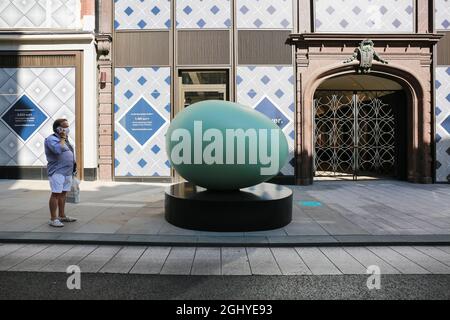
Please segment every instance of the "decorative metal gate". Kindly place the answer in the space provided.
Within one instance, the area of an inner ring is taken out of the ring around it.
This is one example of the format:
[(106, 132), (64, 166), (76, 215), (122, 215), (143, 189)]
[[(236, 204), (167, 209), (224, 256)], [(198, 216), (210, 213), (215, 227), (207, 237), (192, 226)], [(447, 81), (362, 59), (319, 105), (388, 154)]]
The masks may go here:
[(314, 165), (315, 176), (342, 177), (349, 176), (356, 180), (358, 176), (396, 176), (397, 155), (396, 120), (396, 113), (388, 97), (393, 95), (396, 91), (366, 91), (362, 92), (342, 91), (316, 91), (314, 103), (315, 117), (314, 140), (315, 144)]

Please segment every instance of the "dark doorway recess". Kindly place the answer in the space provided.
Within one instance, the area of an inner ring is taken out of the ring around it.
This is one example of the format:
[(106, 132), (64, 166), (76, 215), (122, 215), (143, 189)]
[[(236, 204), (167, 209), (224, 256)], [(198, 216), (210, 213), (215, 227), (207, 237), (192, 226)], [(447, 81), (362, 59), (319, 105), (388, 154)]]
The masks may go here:
[(313, 107), (314, 111), (314, 177), (352, 178), (354, 181), (361, 177), (389, 178), (407, 180), (407, 131), (406, 122), (408, 118), (406, 104), (406, 96), (403, 90), (367, 90), (363, 91), (343, 90), (318, 90), (315, 94)]

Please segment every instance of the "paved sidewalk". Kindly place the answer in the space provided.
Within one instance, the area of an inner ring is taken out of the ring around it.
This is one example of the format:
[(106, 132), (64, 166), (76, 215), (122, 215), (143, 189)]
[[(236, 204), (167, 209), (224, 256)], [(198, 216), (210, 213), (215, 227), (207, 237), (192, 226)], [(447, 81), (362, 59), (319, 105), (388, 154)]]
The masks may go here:
[(47, 226), (49, 189), (47, 181), (0, 180), (0, 241), (59, 242), (81, 242), (93, 244), (108, 242), (112, 244), (131, 244), (219, 246), (348, 245), (365, 244), (446, 244), (450, 244), (450, 185), (419, 185), (396, 181), (365, 181), (355, 182), (347, 181), (317, 182), (312, 186), (291, 186), (294, 192), (293, 222), (284, 228), (265, 232), (229, 233), (204, 232), (181, 229), (167, 223), (164, 218), (164, 189), (166, 184), (101, 182), (82, 182), (81, 204), (67, 204), (67, 214), (77, 217), (79, 221), (58, 230)]
[(379, 266), (381, 275), (396, 274), (422, 275), (433, 274), (450, 274), (450, 246), (435, 247), (431, 246), (352, 247), (266, 248), (230, 247), (211, 248), (201, 247), (165, 247), (70, 245), (22, 244), (2, 244), (0, 248), (0, 271), (31, 272), (66, 272), (67, 266), (78, 265), (83, 273), (159, 274), (163, 275), (365, 275), (369, 266)]

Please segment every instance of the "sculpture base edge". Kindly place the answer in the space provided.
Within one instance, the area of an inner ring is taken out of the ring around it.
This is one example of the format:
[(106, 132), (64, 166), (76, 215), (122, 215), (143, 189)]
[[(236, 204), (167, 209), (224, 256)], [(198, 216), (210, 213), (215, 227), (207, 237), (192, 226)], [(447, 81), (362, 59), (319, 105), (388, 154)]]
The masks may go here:
[(292, 190), (284, 186), (264, 183), (237, 191), (210, 191), (188, 182), (173, 185), (165, 191), (165, 217), (168, 222), (178, 227), (201, 231), (224, 232), (246, 232), (271, 230), (281, 228), (290, 223), (292, 218), (293, 195)]

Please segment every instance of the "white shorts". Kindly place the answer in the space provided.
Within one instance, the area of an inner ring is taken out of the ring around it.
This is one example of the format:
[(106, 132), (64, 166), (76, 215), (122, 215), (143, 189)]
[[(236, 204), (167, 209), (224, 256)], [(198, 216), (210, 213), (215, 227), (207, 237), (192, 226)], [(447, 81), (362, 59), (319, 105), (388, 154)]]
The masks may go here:
[(49, 179), (52, 194), (53, 193), (61, 193), (65, 190), (67, 192), (71, 190), (72, 182), (72, 176), (64, 176), (61, 174), (56, 173), (48, 177)]

